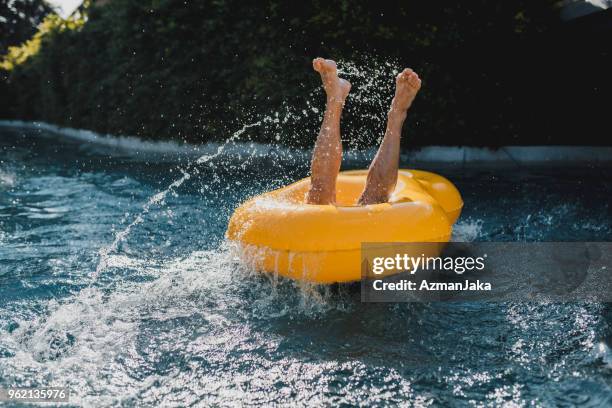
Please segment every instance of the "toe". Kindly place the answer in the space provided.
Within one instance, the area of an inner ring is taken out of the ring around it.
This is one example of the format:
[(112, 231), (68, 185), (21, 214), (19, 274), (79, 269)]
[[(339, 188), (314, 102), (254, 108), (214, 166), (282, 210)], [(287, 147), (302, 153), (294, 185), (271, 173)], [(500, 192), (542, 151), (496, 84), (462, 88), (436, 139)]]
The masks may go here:
[(421, 81), (419, 77), (416, 73), (412, 73), (408, 78), (408, 81), (411, 86), (415, 88), (416, 88), (420, 87), (421, 83)]
[(322, 72), (323, 72), (328, 75), (334, 75), (337, 71), (337, 69), (336, 62), (332, 60), (327, 59), (323, 59), (321, 65)]
[(313, 61), (313, 68), (317, 71), (323, 75), (327, 75), (335, 73), (337, 71), (337, 67), (335, 61), (321, 58), (315, 58)]
[(412, 69), (408, 68), (407, 68), (398, 74), (396, 78), (397, 82), (403, 81), (407, 80), (409, 76), (413, 73)]

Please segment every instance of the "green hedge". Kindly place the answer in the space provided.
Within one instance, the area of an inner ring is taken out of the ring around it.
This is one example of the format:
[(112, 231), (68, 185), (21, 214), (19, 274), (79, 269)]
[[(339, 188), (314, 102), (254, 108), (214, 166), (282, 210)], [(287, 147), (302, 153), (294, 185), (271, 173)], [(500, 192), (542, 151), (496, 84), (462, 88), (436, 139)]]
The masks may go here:
[[(274, 0), (250, 1), (228, 0), (179, 2), (174, 0), (112, 0), (108, 5), (89, 8), (86, 25), (76, 30), (56, 30), (45, 35), (38, 53), (8, 72), (1, 91), (11, 102), (0, 106), (3, 117), (47, 121), (76, 128), (153, 138), (173, 138), (197, 142), (224, 138), (243, 123), (276, 110), (283, 104), (301, 106), (319, 80), (311, 69), (311, 59), (318, 55), (350, 60), (394, 60), (419, 70), (425, 84), (407, 129), (411, 144), (484, 144), (507, 143), (520, 128), (512, 102), (511, 84), (497, 83), (506, 74), (484, 54), (500, 55), (504, 47), (515, 50), (552, 27), (558, 21), (552, 2), (544, 0), (446, 2), (345, 0), (333, 2), (316, 0), (299, 2)], [(275, 141), (279, 130), (287, 143), (310, 144), (316, 136), (316, 118), (309, 117), (305, 124), (296, 121), (286, 125), (259, 129), (256, 138), (263, 141)], [(368, 125), (364, 112), (357, 109), (347, 114), (343, 125), (348, 134), (358, 132)], [(375, 143), (375, 137), (367, 137), (367, 143)], [(314, 102), (321, 108), (322, 96)], [(292, 134), (304, 135), (299, 137), (284, 137)]]

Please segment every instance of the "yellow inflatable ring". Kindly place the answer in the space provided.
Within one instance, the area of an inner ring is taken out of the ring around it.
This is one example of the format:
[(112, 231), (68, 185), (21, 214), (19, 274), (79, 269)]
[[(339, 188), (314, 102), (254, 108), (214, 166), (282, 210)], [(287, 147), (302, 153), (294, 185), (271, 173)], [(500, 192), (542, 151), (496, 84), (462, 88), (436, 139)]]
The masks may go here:
[(361, 280), (361, 244), (365, 242), (449, 242), (452, 226), (460, 214), (463, 204), (460, 194), (453, 184), (444, 177), (430, 172), (414, 170), (400, 170), (396, 187), (388, 203), (356, 207), (356, 203), (365, 185), (367, 170), (341, 172), (337, 179), (337, 205), (314, 205), (305, 203), (304, 199), (311, 179), (306, 178), (282, 188), (256, 196), (238, 207), (230, 219), (226, 236), (229, 240), (238, 243), (242, 260), (261, 270), (294, 279), (318, 283), (348, 282)]

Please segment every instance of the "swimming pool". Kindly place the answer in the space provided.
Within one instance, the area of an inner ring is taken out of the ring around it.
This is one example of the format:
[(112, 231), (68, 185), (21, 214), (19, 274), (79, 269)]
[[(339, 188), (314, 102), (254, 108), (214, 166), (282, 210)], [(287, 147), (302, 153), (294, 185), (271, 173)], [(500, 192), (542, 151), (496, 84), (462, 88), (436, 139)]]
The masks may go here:
[[(304, 155), (286, 156), (281, 149), (256, 157), (248, 151), (230, 157), (220, 156), (195, 165), (178, 155), (147, 155), (101, 147), (29, 130), (0, 127), (0, 386), (70, 386), (77, 405), (141, 405), (330, 404), (497, 405), (502, 403), (601, 406), (612, 404), (611, 307), (605, 303), (496, 303), (361, 304), (358, 291), (342, 287), (332, 292), (282, 281), (278, 283), (238, 266), (222, 238), (231, 212), (244, 198), (306, 175), (308, 164)], [(462, 192), (466, 206), (453, 235), (455, 240), (504, 241), (609, 241), (612, 237), (609, 199), (611, 192), (610, 169), (598, 167), (509, 169), (449, 168), (432, 169), (452, 179)], [(348, 168), (365, 167), (367, 161), (356, 158), (345, 163)], [(175, 180), (183, 182), (158, 197)]]

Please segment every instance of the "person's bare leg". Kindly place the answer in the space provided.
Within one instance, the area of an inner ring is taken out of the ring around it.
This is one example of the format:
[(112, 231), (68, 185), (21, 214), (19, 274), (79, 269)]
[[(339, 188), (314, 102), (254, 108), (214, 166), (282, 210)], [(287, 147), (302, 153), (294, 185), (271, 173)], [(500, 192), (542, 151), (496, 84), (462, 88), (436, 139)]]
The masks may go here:
[(407, 111), (420, 88), (421, 81), (416, 73), (410, 69), (406, 69), (396, 77), (396, 91), (388, 115), (388, 120), (385, 135), (377, 153), (370, 166), (365, 187), (358, 201), (359, 205), (366, 205), (387, 202), (396, 185), (398, 174), (400, 142), (402, 127), (407, 115)]
[(351, 86), (349, 82), (338, 77), (335, 61), (316, 58), (313, 62), (313, 68), (320, 74), (327, 97), (326, 108), (320, 132), (317, 138), (313, 153), (311, 165), (311, 185), (306, 197), (306, 202), (310, 204), (335, 204), (336, 188), (336, 180), (341, 165), (342, 149), (340, 134), (340, 118), (345, 100), (350, 90)]

